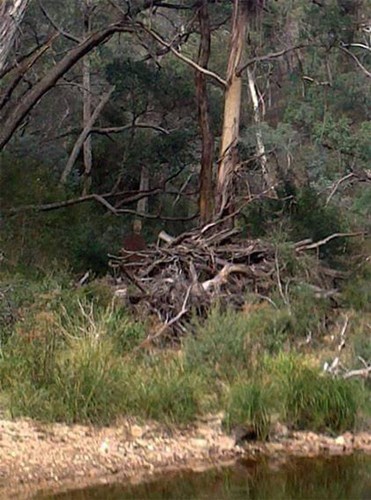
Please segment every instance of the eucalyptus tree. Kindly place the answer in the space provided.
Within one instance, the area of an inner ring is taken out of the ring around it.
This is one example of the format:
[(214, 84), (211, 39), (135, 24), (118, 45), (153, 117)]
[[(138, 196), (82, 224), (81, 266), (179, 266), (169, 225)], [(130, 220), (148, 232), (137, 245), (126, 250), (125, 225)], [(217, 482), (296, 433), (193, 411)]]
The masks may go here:
[(4, 68), (9, 54), (12, 49), (23, 18), (29, 2), (29, 0), (3, 0), (0, 5), (0, 75)]

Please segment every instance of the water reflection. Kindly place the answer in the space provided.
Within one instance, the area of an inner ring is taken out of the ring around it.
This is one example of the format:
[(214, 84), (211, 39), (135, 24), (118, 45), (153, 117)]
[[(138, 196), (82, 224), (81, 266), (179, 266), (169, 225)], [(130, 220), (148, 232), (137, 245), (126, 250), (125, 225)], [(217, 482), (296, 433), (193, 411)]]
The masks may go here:
[(211, 499), (224, 500), (266, 500), (270, 499), (285, 500), (371, 500), (371, 457), (358, 456), (352, 457), (313, 459), (290, 459), (285, 464), (267, 461), (259, 464), (248, 462), (238, 464), (233, 468), (211, 471), (199, 474), (183, 474), (167, 477), (158, 481), (138, 486), (129, 487), (122, 485), (100, 487), (40, 498), (58, 500), (81, 500), (94, 499), (117, 500), (207, 500)]

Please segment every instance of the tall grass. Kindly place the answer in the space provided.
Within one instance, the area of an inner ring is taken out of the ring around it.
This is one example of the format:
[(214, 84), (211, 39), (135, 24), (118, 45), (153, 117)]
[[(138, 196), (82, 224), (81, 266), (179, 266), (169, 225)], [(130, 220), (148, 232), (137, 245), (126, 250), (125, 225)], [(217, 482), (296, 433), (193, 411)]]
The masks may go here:
[(307, 429), (324, 432), (325, 431), (340, 432), (354, 429), (358, 412), (362, 403), (361, 391), (358, 382), (331, 377), (327, 374), (321, 373), (319, 369), (309, 365), (304, 356), (290, 355), (280, 355), (277, 359), (268, 361), (268, 372), (275, 381), (277, 401), (280, 401), (280, 410), (282, 419), (297, 429)]
[(164, 351), (151, 355), (134, 350), (147, 333), (145, 325), (133, 319), (124, 308), (115, 306), (105, 285), (98, 284), (72, 291), (67, 279), (58, 280), (57, 276), (47, 276), (35, 283), (29, 282), (27, 295), (22, 280), (13, 288), (13, 298), (17, 317), (2, 345), (0, 360), (0, 406), (13, 416), (29, 416), (40, 420), (107, 424), (124, 415), (181, 423), (190, 422), (202, 413), (225, 410), (228, 429), (240, 424), (251, 425), (262, 440), (268, 436), (271, 417), (278, 412), (292, 427), (337, 432), (354, 427), (367, 386), (361, 391), (359, 384), (322, 375), (309, 356), (285, 353), (288, 340), (293, 346), (297, 337), (304, 334), (305, 315), (311, 315), (313, 305), (297, 307), (294, 299), (289, 308), (264, 302), (248, 304), (243, 312), (213, 310), (206, 321), (198, 324), (196, 334), (185, 339), (180, 352)]
[(256, 433), (258, 439), (263, 440), (267, 439), (270, 429), (270, 417), (272, 410), (272, 398), (269, 387), (265, 386), (260, 382), (248, 381), (244, 380), (236, 383), (232, 386), (227, 407), (226, 420), (227, 428), (232, 429), (237, 425), (241, 424), (250, 426)]

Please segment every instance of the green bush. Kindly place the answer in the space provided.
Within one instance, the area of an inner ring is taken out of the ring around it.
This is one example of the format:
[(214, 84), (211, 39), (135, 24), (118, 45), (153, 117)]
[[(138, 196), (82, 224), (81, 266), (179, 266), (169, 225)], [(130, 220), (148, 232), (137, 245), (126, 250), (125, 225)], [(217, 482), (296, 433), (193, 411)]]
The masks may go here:
[[(279, 194), (285, 201), (264, 199), (251, 204), (243, 211), (241, 224), (246, 235), (250, 237), (267, 237), (271, 238), (272, 234), (280, 233), (280, 239), (284, 241), (298, 241), (309, 238), (316, 242), (334, 233), (346, 231), (348, 226), (346, 216), (335, 206), (325, 206), (324, 201), (314, 188), (308, 186), (299, 190), (288, 183)], [(345, 239), (338, 238), (319, 248), (319, 255), (323, 258), (330, 258), (334, 255), (342, 253), (345, 247)]]
[(198, 327), (198, 331), (196, 335), (185, 340), (184, 345), (187, 363), (190, 369), (200, 369), (231, 381), (235, 379), (241, 371), (254, 370), (259, 356), (266, 351), (273, 353), (280, 349), (286, 339), (286, 331), (288, 320), (287, 311), (280, 311), (265, 303), (252, 304), (246, 306), (246, 312), (238, 312), (231, 310), (223, 312), (218, 308), (212, 310), (206, 321)]

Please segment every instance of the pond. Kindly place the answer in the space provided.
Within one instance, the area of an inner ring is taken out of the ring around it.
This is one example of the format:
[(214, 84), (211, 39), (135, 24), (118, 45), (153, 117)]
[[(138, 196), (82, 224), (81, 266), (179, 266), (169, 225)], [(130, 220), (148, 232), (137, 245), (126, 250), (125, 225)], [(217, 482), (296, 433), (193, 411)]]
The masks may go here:
[(248, 462), (240, 462), (233, 467), (198, 473), (191, 473), (171, 475), (156, 481), (134, 486), (121, 485), (103, 486), (45, 497), (42, 499), (65, 500), (87, 500), (93, 499), (116, 500), (206, 500), (210, 499), (225, 500), (240, 500), (244, 499), (263, 500), (273, 499), (284, 500), (322, 500), (371, 500), (371, 456), (359, 456), (328, 458), (305, 458), (287, 459), (283, 464), (276, 461)]

